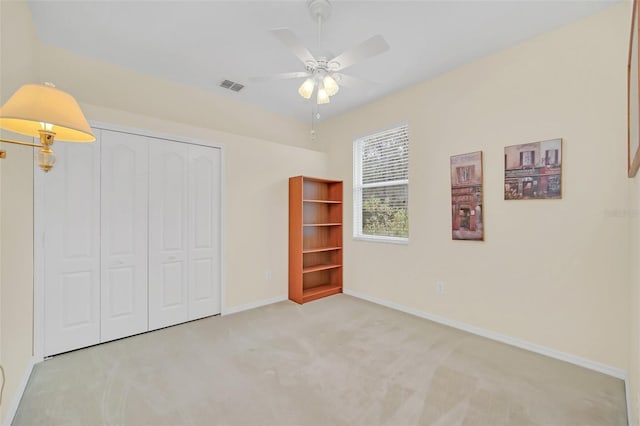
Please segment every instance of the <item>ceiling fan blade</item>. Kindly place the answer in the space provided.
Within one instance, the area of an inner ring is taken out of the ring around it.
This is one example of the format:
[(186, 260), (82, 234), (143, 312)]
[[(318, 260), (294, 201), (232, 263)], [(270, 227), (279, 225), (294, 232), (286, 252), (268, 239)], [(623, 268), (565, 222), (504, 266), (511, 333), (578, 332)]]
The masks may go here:
[(256, 82), (262, 82), (275, 80), (290, 79), (308, 77), (310, 74), (304, 71), (299, 72), (293, 72), (276, 74), (264, 76), (251, 77), (249, 80)]
[(367, 85), (376, 85), (376, 83), (344, 74), (340, 73), (333, 74), (335, 79), (340, 86), (349, 87), (349, 88), (354, 87), (361, 87)]
[(334, 71), (342, 70), (356, 63), (373, 56), (386, 52), (390, 47), (383, 37), (380, 35), (375, 35), (354, 48), (339, 55), (329, 61), (329, 68)]
[(304, 47), (300, 40), (293, 32), (286, 28), (279, 28), (270, 30), (271, 33), (281, 41), (284, 45), (288, 47), (301, 62), (306, 65), (308, 61), (311, 62), (316, 63), (316, 60), (306, 47)]

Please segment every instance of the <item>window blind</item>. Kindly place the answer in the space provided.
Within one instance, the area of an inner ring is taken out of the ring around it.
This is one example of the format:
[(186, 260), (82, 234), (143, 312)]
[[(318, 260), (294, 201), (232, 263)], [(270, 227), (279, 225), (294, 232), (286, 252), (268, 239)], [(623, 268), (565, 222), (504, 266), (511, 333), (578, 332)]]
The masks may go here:
[(409, 146), (408, 125), (404, 125), (390, 129), (354, 140), (354, 237), (396, 240), (406, 240), (408, 236), (408, 180)]

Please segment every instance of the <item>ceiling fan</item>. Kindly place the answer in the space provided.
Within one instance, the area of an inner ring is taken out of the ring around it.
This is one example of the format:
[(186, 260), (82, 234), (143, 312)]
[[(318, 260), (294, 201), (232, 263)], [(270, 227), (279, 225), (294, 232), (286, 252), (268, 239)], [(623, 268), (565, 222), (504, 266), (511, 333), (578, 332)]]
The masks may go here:
[[(330, 97), (337, 93), (341, 85), (348, 86), (359, 80), (341, 73), (347, 68), (363, 60), (386, 52), (390, 47), (381, 35), (376, 35), (366, 40), (352, 49), (348, 50), (337, 56), (330, 58), (323, 56), (314, 57), (293, 32), (286, 28), (278, 28), (269, 31), (278, 39), (304, 64), (305, 71), (284, 73), (267, 76), (251, 78), (255, 81), (265, 81), (283, 79), (306, 78), (297, 91), (304, 99), (310, 99), (315, 91), (318, 104), (325, 104), (330, 102)], [(307, 6), (312, 17), (318, 24), (318, 43), (320, 46), (322, 23), (328, 19), (332, 10), (332, 6), (329, 0), (307, 0)]]

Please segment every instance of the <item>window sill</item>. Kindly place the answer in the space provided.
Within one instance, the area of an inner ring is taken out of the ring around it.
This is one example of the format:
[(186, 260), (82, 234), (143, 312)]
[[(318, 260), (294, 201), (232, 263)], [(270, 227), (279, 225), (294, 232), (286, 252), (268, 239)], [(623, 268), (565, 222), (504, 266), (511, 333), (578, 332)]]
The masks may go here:
[(353, 236), (354, 241), (376, 242), (381, 243), (385, 243), (403, 245), (409, 245), (409, 238), (393, 237), (371, 236), (365, 235), (361, 236)]

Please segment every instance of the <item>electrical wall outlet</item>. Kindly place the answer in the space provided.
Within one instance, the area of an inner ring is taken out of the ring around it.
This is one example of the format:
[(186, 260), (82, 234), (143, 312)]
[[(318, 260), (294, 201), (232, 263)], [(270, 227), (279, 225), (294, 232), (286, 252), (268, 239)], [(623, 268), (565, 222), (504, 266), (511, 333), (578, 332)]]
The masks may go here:
[(270, 271), (265, 271), (265, 280), (266, 282), (270, 282), (272, 278), (272, 272)]
[(437, 282), (436, 283), (436, 292), (439, 294), (443, 294), (445, 291), (445, 285), (443, 282), (439, 281)]

